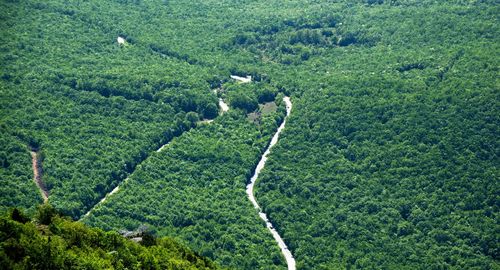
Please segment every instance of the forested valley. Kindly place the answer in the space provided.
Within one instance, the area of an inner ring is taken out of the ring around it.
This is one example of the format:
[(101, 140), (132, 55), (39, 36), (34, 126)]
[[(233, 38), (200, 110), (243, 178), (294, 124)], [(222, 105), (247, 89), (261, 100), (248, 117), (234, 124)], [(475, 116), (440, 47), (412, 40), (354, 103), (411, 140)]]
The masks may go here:
[[(499, 4), (493, 0), (377, 0), (335, 1), (293, 0), (186, 1), (182, 0), (44, 1), (5, 0), (0, 2), (0, 211), (0, 263), (4, 269), (31, 268), (148, 269), (287, 269), (287, 264), (276, 242), (244, 191), (273, 135), (286, 116), (284, 96), (290, 97), (294, 105), (277, 145), (273, 147), (255, 185), (255, 198), (296, 259), (296, 269), (500, 269), (499, 181), (500, 123), (499, 58), (500, 53)], [(140, 229), (152, 243), (137, 244), (117, 234)], [(35, 174), (39, 174), (49, 200), (45, 205)]]

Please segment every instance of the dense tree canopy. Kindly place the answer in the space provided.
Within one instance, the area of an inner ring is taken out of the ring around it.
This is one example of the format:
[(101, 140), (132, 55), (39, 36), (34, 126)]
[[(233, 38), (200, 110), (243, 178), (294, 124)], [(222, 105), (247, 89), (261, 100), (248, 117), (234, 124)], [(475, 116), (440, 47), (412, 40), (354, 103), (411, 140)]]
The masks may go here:
[(119, 191), (108, 198), (106, 202), (98, 206), (84, 222), (96, 226), (115, 230), (136, 228), (139, 224), (147, 224), (156, 230), (156, 234), (177, 237), (202, 255), (212, 258), (218, 263), (236, 268), (257, 269), (265, 268), (270, 269), (282, 267), (284, 262), (271, 236), (258, 217), (253, 207), (246, 197), (244, 187), (253, 167), (262, 153), (263, 149), (283, 115), (283, 110), (263, 116), (260, 125), (247, 120), (246, 114), (241, 111), (235, 110), (227, 113), (210, 124), (205, 124), (175, 139), (162, 151), (153, 155), (140, 165), (136, 169)]
[[(386, 268), (391, 269), (499, 269), (499, 139), (500, 130), (498, 56), (500, 51), (499, 6), (497, 1), (371, 0), (341, 1), (290, 0), (223, 1), (219, 0), (87, 1), (2, 1), (0, 9), (0, 209), (16, 206), (32, 214), (42, 199), (33, 180), (30, 150), (38, 151), (43, 169), (42, 179), (49, 191), (49, 201), (58, 210), (77, 220), (119, 184), (121, 189), (95, 208), (84, 222), (106, 230), (133, 229), (146, 223), (156, 235), (173, 237), (225, 267), (275, 269), (286, 267), (277, 246), (245, 195), (245, 186), (284, 113), (283, 95), (291, 96), (295, 108), (256, 185), (256, 198), (296, 258), (298, 269)], [(252, 83), (237, 83), (229, 75), (252, 76)], [(231, 106), (229, 112), (218, 111), (219, 97)], [(31, 224), (26, 227), (31, 236), (36, 231)], [(3, 224), (22, 226), (4, 219)], [(161, 152), (154, 151), (170, 142)]]
[(21, 211), (17, 209), (13, 209), (3, 215), (0, 219), (0, 265), (1, 269), (194, 269), (218, 269), (216, 265), (206, 258), (202, 257), (181, 245), (171, 238), (156, 239), (145, 231), (140, 233), (142, 240), (138, 243), (123, 237), (116, 232), (104, 232), (99, 229), (89, 228), (78, 222), (74, 222), (58, 215), (54, 209), (47, 205), (39, 206), (36, 219), (32, 220)]

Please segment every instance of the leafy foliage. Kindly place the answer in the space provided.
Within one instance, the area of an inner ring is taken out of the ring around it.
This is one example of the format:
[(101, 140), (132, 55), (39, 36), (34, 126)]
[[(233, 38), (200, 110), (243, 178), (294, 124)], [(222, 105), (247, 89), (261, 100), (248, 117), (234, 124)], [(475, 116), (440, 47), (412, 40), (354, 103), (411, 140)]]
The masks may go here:
[[(207, 79), (213, 77), (205, 70), (174, 59), (166, 59), (145, 48), (130, 36), (104, 25), (111, 21), (99, 22), (89, 5), (75, 11), (75, 3), (61, 3), (53, 1), (45, 3), (1, 3), (6, 20), (2, 20), (7, 35), (2, 35), (2, 86), (0, 94), (2, 99), (2, 149), (9, 150), (2, 155), (2, 206), (23, 206), (28, 208), (41, 201), (33, 183), (29, 159), (28, 146), (37, 145), (43, 158), (43, 180), (49, 190), (50, 200), (55, 206), (74, 218), (79, 217), (95, 204), (155, 149), (194, 125), (186, 117), (186, 112), (196, 112), (205, 117), (212, 118), (217, 115), (217, 97), (208, 94), (211, 87), (195, 73), (204, 74)], [(129, 46), (121, 47), (110, 42), (110, 34), (114, 39), (118, 34), (126, 37)], [(86, 57), (82, 55), (89, 52), (104, 57)], [(165, 64), (170, 68), (166, 71), (158, 67)], [(15, 40), (11, 39), (14, 32), (18, 34)], [(25, 70), (34, 70), (27, 75)]]
[(283, 108), (276, 113), (270, 113), (263, 117), (260, 126), (249, 122), (242, 111), (233, 110), (216, 119), (213, 123), (201, 126), (175, 139), (159, 153), (153, 155), (140, 165), (118, 192), (109, 197), (106, 202), (98, 207), (84, 221), (89, 224), (107, 229), (132, 229), (143, 223), (149, 225), (160, 235), (167, 235), (180, 238), (187, 245), (222, 265), (236, 268), (255, 269), (265, 268), (273, 269), (282, 267), (284, 262), (275, 243), (246, 196), (244, 187), (251, 174), (251, 170), (262, 153), (264, 148), (283, 116)]
[[(257, 199), (296, 257), (299, 269), (382, 268), (395, 269), (497, 269), (499, 264), (498, 185), (499, 84), (498, 77), (499, 34), (497, 1), (372, 0), (340, 1), (197, 1), (68, 1), (54, 0), (42, 2), (1, 2), (0, 135), (0, 205), (4, 208), (16, 205), (32, 210), (41, 200), (32, 179), (28, 146), (37, 146), (43, 158), (44, 180), (50, 189), (50, 201), (59, 209), (77, 219), (130, 174), (129, 180), (85, 221), (105, 229), (134, 228), (146, 222), (159, 234), (178, 237), (189, 246), (223, 265), (249, 269), (283, 267), (285, 263), (244, 193), (244, 185), (285, 110), (280, 103), (278, 112), (255, 120), (262, 109), (259, 103), (281, 100), (281, 94), (291, 95), (295, 105), (292, 115), (256, 186)], [(232, 106), (230, 112), (219, 117), (213, 89)], [(254, 78), (251, 84), (236, 84), (228, 78), (230, 74)], [(194, 125), (197, 119), (216, 118), (211, 124)], [(153, 151), (173, 138), (172, 143), (159, 154)], [(117, 36), (126, 39), (124, 46), (116, 43)]]
[[(81, 223), (71, 221), (56, 214), (51, 215), (47, 223), (30, 222), (25, 216), (21, 221), (18, 217), (24, 215), (18, 209), (14, 209), (0, 217), (0, 265), (2, 269), (118, 269), (217, 269), (216, 265), (206, 258), (202, 257), (181, 245), (171, 238), (156, 239), (154, 244), (145, 244), (143, 240), (140, 244), (125, 238), (114, 232), (104, 232), (99, 229), (91, 229)], [(54, 213), (54, 209), (46, 205), (41, 208), (45, 214), (49, 212)]]
[[(282, 138), (274, 150), (257, 185), (257, 197), (294, 253), (300, 269), (375, 268), (406, 269), (497, 269), (499, 256), (498, 233), (498, 152), (498, 81), (495, 60), (487, 56), (498, 53), (498, 46), (492, 44), (491, 33), (498, 33), (498, 27), (491, 27), (480, 35), (470, 30), (491, 24), (492, 14), (496, 8), (482, 4), (475, 6), (447, 3), (443, 4), (416, 4), (405, 10), (395, 7), (356, 7), (358, 23), (386, 28), (389, 21), (402, 19), (402, 14), (413, 12), (394, 31), (390, 40), (380, 32), (380, 44), (370, 47), (342, 50), (338, 49), (310, 58), (294, 76), (283, 73), (278, 82), (283, 88), (302, 89)], [(423, 20), (428, 20), (418, 33), (404, 33), (412, 22), (417, 24)], [(388, 12), (392, 13), (391, 19), (380, 19)], [(293, 76), (308, 79), (303, 81), (293, 80)], [(454, 27), (445, 22), (454, 21)]]

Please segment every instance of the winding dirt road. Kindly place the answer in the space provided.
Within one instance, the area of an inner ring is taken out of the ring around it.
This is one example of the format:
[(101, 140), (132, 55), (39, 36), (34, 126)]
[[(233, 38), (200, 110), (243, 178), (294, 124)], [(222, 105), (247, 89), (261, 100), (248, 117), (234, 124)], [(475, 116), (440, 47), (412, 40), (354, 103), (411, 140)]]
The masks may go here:
[(42, 168), (40, 159), (38, 155), (38, 152), (34, 151), (30, 151), (31, 157), (32, 157), (32, 161), (33, 173), (34, 177), (33, 179), (39, 189), (43, 199), (44, 203), (47, 203), (49, 194), (41, 178), (42, 178)]
[(264, 167), (267, 160), (267, 156), (270, 152), (270, 150), (278, 141), (279, 135), (285, 126), (288, 117), (290, 113), (292, 108), (292, 104), (289, 97), (284, 97), (283, 99), (286, 105), (286, 116), (283, 122), (279, 127), (277, 131), (274, 135), (268, 147), (262, 156), (255, 170), (255, 172), (246, 188), (246, 192), (250, 201), (259, 212), (260, 218), (265, 221), (267, 227), (272, 234), (275, 240), (278, 244), (286, 260), (289, 270), (296, 270), (295, 260), (292, 254), (277, 231), (274, 228), (274, 227), (267, 217), (265, 213), (261, 211), (261, 209), (256, 200), (253, 193), (254, 186), (259, 174)]

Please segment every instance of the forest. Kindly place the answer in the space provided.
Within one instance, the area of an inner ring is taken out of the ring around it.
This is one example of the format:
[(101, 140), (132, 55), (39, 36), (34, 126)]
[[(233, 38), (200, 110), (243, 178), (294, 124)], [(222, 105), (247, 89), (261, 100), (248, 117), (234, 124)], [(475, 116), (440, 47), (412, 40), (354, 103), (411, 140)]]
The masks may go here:
[(161, 152), (155, 154), (139, 165), (118, 193), (96, 208), (84, 222), (91, 225), (109, 230), (132, 229), (142, 224), (146, 224), (158, 234), (179, 237), (200, 254), (214, 259), (217, 263), (234, 268), (257, 269), (275, 269), (283, 266), (283, 260), (280, 256), (279, 250), (268, 234), (245, 195), (245, 185), (272, 132), (282, 117), (283, 103), (279, 111), (262, 115), (259, 123), (249, 121), (244, 110), (229, 111), (210, 124), (205, 124), (175, 139)]
[[(352, 1), (278, 0), (200, 0), (26, 1), (10, 0), (0, 3), (0, 210), (6, 213), (2, 219), (2, 263), (6, 269), (31, 266), (10, 250), (39, 254), (43, 246), (52, 245), (60, 252), (51, 263), (73, 261), (75, 266), (93, 262), (91, 258), (78, 259), (79, 254), (56, 228), (75, 229), (84, 243), (88, 233), (104, 239), (117, 239), (119, 231), (146, 226), (161, 246), (194, 253), (199, 266), (215, 267), (209, 260), (229, 269), (287, 269), (286, 260), (245, 193), (245, 186), (285, 114), (284, 96), (290, 96), (294, 105), (277, 145), (273, 148), (255, 186), (255, 197), (293, 254), (298, 269), (500, 269), (499, 180), (500, 90), (499, 71), (500, 39), (499, 19), (500, 7), (495, 0), (358, 0)], [(43, 183), (54, 211), (72, 219), (58, 217), (47, 227), (36, 225), (43, 199), (35, 182), (30, 151), (38, 153)], [(87, 243), (84, 249), (100, 259), (86, 268), (120, 268), (107, 253), (114, 249)], [(130, 241), (118, 240), (132, 252), (122, 259), (136, 266), (145, 262), (145, 254), (160, 255), (171, 251), (151, 251)], [(240, 83), (229, 75), (251, 76), (251, 83)], [(32, 243), (19, 242), (29, 235), (38, 239)], [(20, 233), (8, 238), (4, 231), (13, 229)], [(41, 232), (54, 234), (57, 244)], [(228, 111), (221, 110), (220, 102), (230, 105)], [(23, 218), (13, 218), (13, 207)]]
[(0, 248), (0, 268), (5, 269), (194, 269), (220, 269), (213, 262), (197, 254), (170, 238), (164, 238), (158, 239), (151, 235), (147, 227), (143, 226), (133, 233), (140, 236), (131, 240), (114, 231), (106, 232), (96, 228), (90, 228), (79, 222), (75, 222), (66, 217), (62, 216), (47, 203), (38, 207), (32, 219), (17, 208), (4, 212), (0, 218), (0, 237), (2, 244)]

